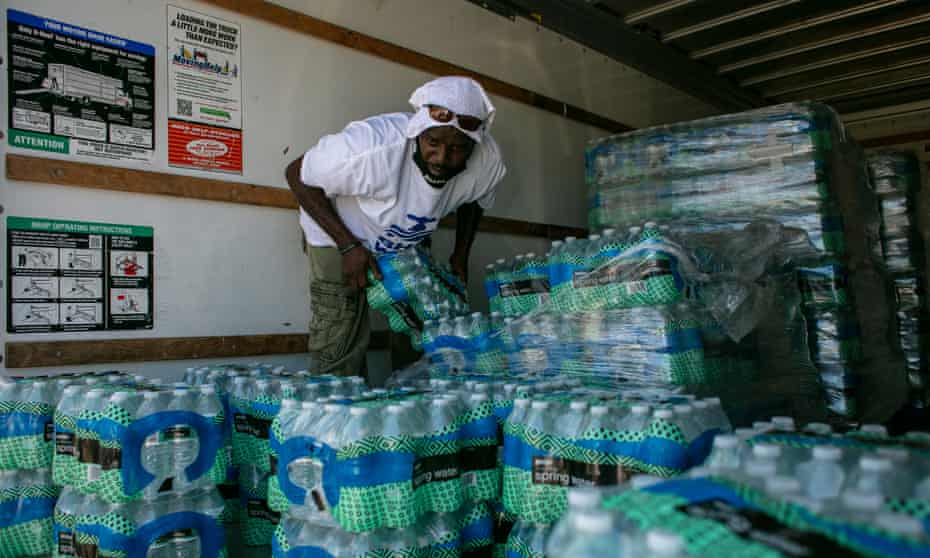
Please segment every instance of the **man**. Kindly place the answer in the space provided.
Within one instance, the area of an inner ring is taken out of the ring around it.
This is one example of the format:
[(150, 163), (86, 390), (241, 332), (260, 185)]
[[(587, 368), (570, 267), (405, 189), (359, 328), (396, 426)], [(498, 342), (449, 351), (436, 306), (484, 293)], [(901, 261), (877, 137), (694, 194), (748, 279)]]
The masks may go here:
[(428, 239), (444, 216), (456, 211), (456, 243), (449, 261), (454, 272), (465, 281), (467, 277), (469, 254), (482, 212), (493, 205), (496, 187), (506, 172), (498, 146), (488, 132), (496, 111), (479, 83), (464, 77), (441, 77), (422, 86), (411, 95), (410, 102), (416, 112), (386, 114), (351, 123), (340, 133), (325, 137), (286, 168), (286, 178), (300, 206), (300, 221), (306, 240), (310, 274), (310, 320), (308, 349), (318, 371), (342, 374), (362, 374), (369, 337), (368, 307), (364, 292), (368, 270), (381, 279), (374, 255), (402, 250)]

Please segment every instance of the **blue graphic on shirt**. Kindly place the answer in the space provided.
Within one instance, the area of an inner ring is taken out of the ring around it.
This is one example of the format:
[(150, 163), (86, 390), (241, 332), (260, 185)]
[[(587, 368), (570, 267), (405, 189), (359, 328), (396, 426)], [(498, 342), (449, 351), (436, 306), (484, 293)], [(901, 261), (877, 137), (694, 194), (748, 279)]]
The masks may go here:
[(415, 223), (407, 228), (391, 224), (373, 243), (374, 252), (381, 253), (396, 252), (415, 245), (432, 234), (436, 227), (437, 218), (417, 216), (413, 214), (407, 214), (407, 218)]

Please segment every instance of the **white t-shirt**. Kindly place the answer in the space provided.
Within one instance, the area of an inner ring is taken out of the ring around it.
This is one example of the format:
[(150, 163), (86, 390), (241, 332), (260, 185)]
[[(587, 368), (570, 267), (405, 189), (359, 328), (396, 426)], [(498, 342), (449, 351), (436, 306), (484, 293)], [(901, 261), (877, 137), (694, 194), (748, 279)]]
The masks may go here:
[[(407, 138), (405, 133), (410, 114), (397, 113), (377, 116), (349, 124), (342, 132), (324, 137), (303, 156), (300, 180), (306, 185), (319, 187), (331, 198), (336, 211), (350, 231), (376, 253), (393, 252), (418, 243), (437, 229), (439, 220), (467, 203), (476, 201), (485, 210), (493, 205), (496, 187), (506, 172), (498, 146), (488, 134), (481, 143), (476, 144), (465, 169), (438, 189), (428, 184), (413, 159), (416, 139)], [(335, 246), (334, 240), (301, 208), (300, 220), (307, 242), (313, 246)]]

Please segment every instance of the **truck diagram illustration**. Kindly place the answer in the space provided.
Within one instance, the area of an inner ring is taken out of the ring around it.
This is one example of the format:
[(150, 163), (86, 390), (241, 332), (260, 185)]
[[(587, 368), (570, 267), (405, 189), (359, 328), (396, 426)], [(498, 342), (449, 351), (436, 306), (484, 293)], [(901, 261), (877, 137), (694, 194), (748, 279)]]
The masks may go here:
[(65, 64), (48, 64), (48, 76), (42, 80), (42, 88), (16, 91), (16, 94), (21, 96), (42, 93), (49, 93), (75, 101), (80, 101), (85, 104), (92, 102), (98, 102), (127, 109), (131, 109), (133, 105), (132, 99), (124, 89), (124, 85), (121, 79), (111, 77)]

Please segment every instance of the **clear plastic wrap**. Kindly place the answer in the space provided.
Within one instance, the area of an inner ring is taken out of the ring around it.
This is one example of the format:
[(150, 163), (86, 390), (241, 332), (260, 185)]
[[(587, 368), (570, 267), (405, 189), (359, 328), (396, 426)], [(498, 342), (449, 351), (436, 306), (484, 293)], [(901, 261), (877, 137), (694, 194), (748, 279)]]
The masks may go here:
[[(753, 336), (765, 345), (786, 347), (776, 353), (781, 362), (759, 358), (759, 370), (782, 369), (787, 361), (798, 371), (816, 364), (829, 382), (830, 408), (844, 419), (888, 419), (902, 402), (903, 365), (889, 342), (893, 319), (883, 251), (893, 256), (887, 268), (905, 265), (901, 201), (885, 200), (888, 217), (883, 228), (879, 218), (879, 200), (869, 186), (869, 174), (862, 151), (847, 135), (835, 112), (825, 105), (805, 102), (784, 105), (633, 132), (590, 142), (585, 158), (590, 201), (590, 228), (634, 226), (641, 219), (654, 219), (682, 236), (738, 229), (751, 220), (772, 220), (798, 236), (781, 270), (771, 265), (764, 275), (752, 275), (760, 283), (780, 281), (769, 273), (794, 270), (802, 299), (774, 297), (803, 307), (807, 320), (793, 309), (768, 306), (769, 312), (782, 316), (795, 315), (796, 319), (781, 322), (780, 329), (793, 335)], [(863, 357), (853, 364), (824, 357), (816, 340), (824, 335), (823, 319), (814, 317), (821, 311), (852, 314), (866, 330), (861, 336)], [(900, 195), (895, 163), (873, 169), (872, 178), (885, 181), (877, 189), (885, 195)], [(727, 296), (717, 296), (701, 301), (709, 308)], [(713, 291), (721, 283), (707, 282), (701, 295)], [(871, 396), (857, 401), (856, 385)], [(733, 321), (720, 319), (721, 311), (713, 312), (726, 329)], [(746, 334), (749, 327), (731, 333)], [(758, 324), (761, 331), (772, 324)], [(781, 336), (791, 343), (776, 342)]]
[(918, 210), (917, 195), (921, 185), (920, 165), (916, 155), (908, 152), (879, 152), (868, 157), (868, 166), (872, 186), (878, 195), (881, 220), (881, 254), (889, 271), (894, 274), (892, 285), (894, 292), (894, 335), (897, 347), (903, 353), (910, 391), (910, 404), (918, 408), (926, 408), (930, 403), (930, 374), (927, 361), (927, 329), (926, 304), (923, 287), (925, 265), (924, 244), (918, 225)]
[(814, 102), (773, 106), (758, 110), (631, 132), (590, 142), (586, 155), (591, 227), (628, 226), (644, 219), (688, 224), (693, 231), (741, 225), (752, 219), (766, 218), (804, 231), (821, 252), (842, 255), (848, 251), (840, 200), (843, 176), (848, 169), (837, 163), (845, 136), (832, 109)]
[(928, 363), (928, 327), (930, 327), (930, 319), (927, 315), (926, 303), (921, 279), (916, 277), (898, 277), (894, 281), (896, 312), (896, 336), (904, 357), (911, 392), (910, 401), (919, 407), (927, 407), (930, 403), (930, 363)]

